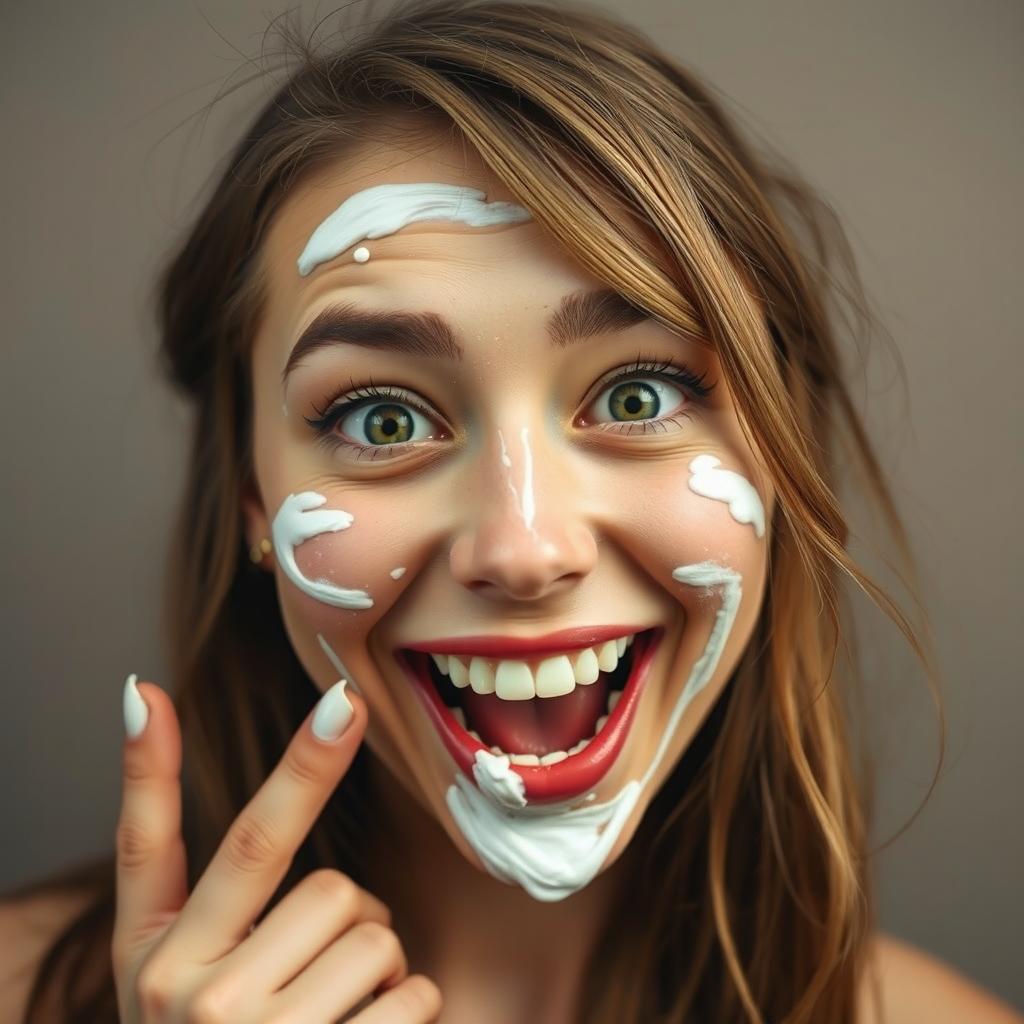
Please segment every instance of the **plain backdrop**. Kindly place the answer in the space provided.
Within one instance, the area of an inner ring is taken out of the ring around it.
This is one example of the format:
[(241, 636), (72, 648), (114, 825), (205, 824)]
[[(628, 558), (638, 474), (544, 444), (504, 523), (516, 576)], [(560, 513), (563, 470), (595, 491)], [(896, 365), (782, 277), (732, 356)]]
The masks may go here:
[[(907, 392), (883, 346), (856, 370), (852, 385), (912, 536), (945, 680), (950, 746), (938, 788), (907, 832), (884, 845), (915, 810), (930, 780), (936, 752), (935, 719), (922, 672), (894, 628), (878, 614), (860, 608), (858, 637), (867, 670), (870, 738), (879, 776), (876, 839), (881, 925), (941, 956), (1018, 1006), (1024, 1002), (1020, 931), (1024, 825), (1022, 810), (1021, 535), (1021, 202), (1024, 6), (996, 0), (826, 3), (795, 0), (631, 0), (621, 11), (725, 95), (734, 114), (784, 153), (840, 213), (877, 312), (891, 332), (906, 371)], [(122, 684), (128, 671), (165, 679), (157, 626), (159, 586), (169, 525), (177, 502), (188, 420), (155, 373), (151, 284), (160, 260), (187, 227), (216, 167), (270, 87), (259, 83), (199, 114), (227, 79), (245, 73), (243, 55), (257, 56), (266, 22), (285, 7), (237, 0), (156, 3), (7, 0), (0, 18), (0, 178), (2, 361), (3, 714), (0, 718), (0, 886), (11, 886), (111, 847), (119, 802)], [(307, 25), (331, 8), (304, 4)]]

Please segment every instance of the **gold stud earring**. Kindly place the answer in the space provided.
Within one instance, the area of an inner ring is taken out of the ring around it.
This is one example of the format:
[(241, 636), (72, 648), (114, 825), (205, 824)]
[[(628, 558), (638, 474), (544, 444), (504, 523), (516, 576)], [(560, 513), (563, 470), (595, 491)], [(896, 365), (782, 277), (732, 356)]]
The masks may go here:
[(249, 556), (252, 563), (257, 565), (261, 563), (265, 555), (272, 551), (272, 544), (269, 538), (263, 538), (258, 544), (254, 545), (250, 548)]

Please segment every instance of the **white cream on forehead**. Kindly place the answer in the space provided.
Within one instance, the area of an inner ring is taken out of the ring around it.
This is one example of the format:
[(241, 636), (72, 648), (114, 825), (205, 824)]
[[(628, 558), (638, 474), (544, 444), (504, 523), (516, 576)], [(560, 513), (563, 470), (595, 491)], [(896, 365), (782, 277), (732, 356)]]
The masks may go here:
[[(351, 246), (364, 239), (374, 239), (395, 233), (411, 223), (429, 220), (443, 220), (459, 222), (475, 227), (521, 223), (533, 219), (530, 211), (518, 204), (505, 201), (485, 202), (485, 191), (471, 187), (437, 183), (389, 183), (364, 189), (351, 195), (314, 230), (298, 260), (299, 276), (307, 276), (319, 265), (334, 259)], [(358, 255), (369, 258), (365, 248)]]
[(273, 521), (271, 531), (278, 564), (296, 587), (315, 599), (330, 605), (348, 609), (365, 609), (373, 606), (373, 599), (363, 590), (343, 588), (326, 579), (311, 580), (304, 575), (296, 563), (294, 549), (308, 539), (326, 532), (336, 532), (348, 528), (354, 519), (351, 513), (338, 509), (320, 509), (327, 497), (314, 492), (309, 491), (289, 495), (282, 503)]

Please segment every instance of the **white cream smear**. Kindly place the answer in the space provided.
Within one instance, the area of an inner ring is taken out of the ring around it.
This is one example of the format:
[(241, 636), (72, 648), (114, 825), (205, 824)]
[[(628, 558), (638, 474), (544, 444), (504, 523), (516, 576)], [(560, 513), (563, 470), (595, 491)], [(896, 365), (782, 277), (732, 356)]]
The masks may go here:
[[(464, 223), (474, 227), (521, 223), (532, 219), (531, 213), (520, 205), (505, 201), (485, 202), (485, 192), (475, 188), (438, 183), (388, 183), (364, 189), (349, 197), (314, 230), (298, 260), (299, 276), (307, 276), (319, 265), (334, 259), (354, 244), (364, 239), (375, 239), (392, 234), (411, 223), (430, 220), (444, 220)], [(362, 262), (370, 256), (363, 246), (356, 258)]]
[(363, 695), (361, 689), (355, 682), (352, 675), (333, 649), (322, 635), (317, 632), (317, 639), (323, 651), (330, 661), (337, 672), (340, 679), (346, 679), (353, 690), (361, 696)]
[(720, 469), (721, 459), (709, 454), (700, 454), (690, 462), (689, 489), (703, 496), (728, 503), (730, 513), (737, 522), (753, 525), (757, 537), (763, 537), (765, 530), (765, 517), (762, 503), (754, 487), (742, 476), (734, 471)]
[[(529, 440), (528, 428), (524, 425), (520, 430), (520, 438), (523, 450), (523, 468), (522, 491), (518, 489), (511, 479), (511, 473), (506, 473), (506, 484), (516, 503), (520, 517), (528, 530), (533, 532), (536, 506), (533, 485), (533, 463)], [(502, 431), (499, 429), (497, 433), (501, 450), (501, 462), (505, 468), (511, 470), (513, 466)]]
[[(720, 604), (702, 653), (697, 659), (664, 727), (654, 758), (641, 778), (628, 781), (616, 796), (602, 804), (591, 803), (597, 795), (592, 791), (578, 800), (529, 807), (522, 778), (513, 770), (508, 757), (477, 750), (473, 770), (476, 787), (459, 771), (446, 795), (448, 807), (456, 823), (492, 875), (511, 884), (517, 884), (539, 901), (558, 901), (585, 887), (599, 872), (644, 789), (650, 783), (688, 706), (710, 680), (720, 660), (740, 605), (742, 590), (741, 573), (721, 564), (707, 561), (675, 568), (673, 576), (678, 582), (704, 590), (707, 597), (720, 593)], [(752, 523), (758, 536), (763, 536), (763, 508), (755, 490), (741, 475), (721, 470), (708, 488), (714, 487), (714, 499), (729, 501), (731, 514), (741, 523)], [(713, 473), (720, 462), (715, 456), (700, 456), (690, 464), (704, 474)]]
[(342, 588), (327, 579), (311, 580), (304, 575), (297, 565), (294, 553), (295, 547), (315, 536), (328, 532), (336, 532), (348, 528), (354, 519), (351, 513), (338, 509), (321, 509), (327, 498), (315, 492), (308, 491), (289, 495), (282, 503), (273, 521), (271, 530), (276, 557), (287, 577), (302, 591), (315, 599), (327, 604), (348, 609), (365, 609), (373, 606), (373, 599), (363, 590)]

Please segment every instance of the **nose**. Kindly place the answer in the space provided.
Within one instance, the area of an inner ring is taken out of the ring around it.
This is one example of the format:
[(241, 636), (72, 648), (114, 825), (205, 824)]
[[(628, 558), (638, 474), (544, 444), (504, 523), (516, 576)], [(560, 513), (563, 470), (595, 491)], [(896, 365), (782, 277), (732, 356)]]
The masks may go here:
[(463, 524), (450, 550), (450, 565), (453, 578), (476, 593), (492, 599), (535, 600), (571, 589), (595, 567), (598, 549), (593, 532), (579, 514), (578, 494), (556, 460), (539, 451), (531, 441), (529, 429), (524, 426), (511, 436), (499, 430), (488, 450), (482, 454), (475, 498), (468, 496)]

